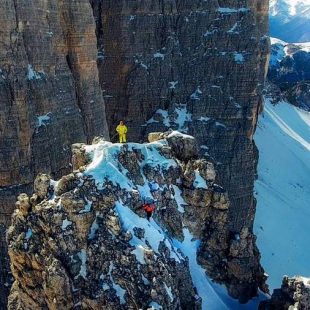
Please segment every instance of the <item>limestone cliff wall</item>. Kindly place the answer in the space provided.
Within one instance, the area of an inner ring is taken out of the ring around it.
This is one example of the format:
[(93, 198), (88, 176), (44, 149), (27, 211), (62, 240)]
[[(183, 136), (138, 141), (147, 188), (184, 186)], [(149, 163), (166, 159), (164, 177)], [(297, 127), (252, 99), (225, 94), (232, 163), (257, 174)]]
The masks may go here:
[(114, 1), (91, 0), (97, 23), (98, 46), (99, 52), (98, 64), (101, 84), (104, 94), (111, 135), (113, 135), (115, 124), (124, 117), (129, 126), (129, 139), (134, 140), (144, 140), (147, 133), (172, 128), (187, 131), (198, 139), (202, 154), (207, 151), (208, 157), (213, 158), (219, 172), (219, 180), (228, 189), (231, 201), (230, 218), (231, 231), (239, 232), (245, 227), (252, 227), (255, 209), (253, 190), (255, 168), (253, 136), (261, 103), (261, 93), (267, 68), (269, 47), (268, 30), (268, 1), (235, 1), (229, 0), (217, 1), (213, 0), (207, 1), (130, 1), (126, 0)]
[[(5, 247), (3, 239), (5, 227), (9, 223), (17, 193), (30, 191), (34, 176), (39, 172), (46, 172), (58, 176), (69, 170), (70, 147), (73, 142), (82, 141), (90, 141), (96, 134), (108, 137), (104, 105), (99, 83), (96, 65), (96, 45), (95, 24), (90, 4), (85, 0), (74, 1), (48, 0), (44, 1), (36, 0), (2, 0), (0, 4), (0, 18), (1, 22), (0, 33), (0, 213), (1, 237), (1, 261), (5, 265), (7, 260), (3, 254)], [(8, 285), (7, 273), (1, 266), (1, 302), (5, 288), (4, 284)], [(4, 309), (5, 301), (0, 307)]]
[[(0, 221), (1, 230), (5, 230), (13, 208), (16, 195), (23, 191), (30, 192), (34, 176), (39, 172), (46, 172), (58, 177), (69, 170), (70, 146), (73, 142), (89, 141), (95, 134), (108, 136), (106, 118), (113, 137), (115, 124), (123, 117), (128, 123), (130, 140), (144, 140), (150, 131), (163, 131), (170, 127), (188, 132), (196, 137), (201, 147), (201, 153), (216, 164), (219, 182), (227, 188), (230, 200), (229, 219), (230, 232), (239, 233), (245, 228), (251, 231), (255, 212), (253, 189), (256, 160), (252, 137), (255, 129), (268, 57), (268, 0), (259, 1), (249, 0), (212, 0), (208, 1), (190, 0), (131, 1), (127, 0), (43, 0), (20, 1), (4, 0), (0, 3), (1, 28), (0, 33)], [(7, 272), (0, 274), (0, 283), (7, 283)], [(106, 117), (103, 99), (106, 104)]]

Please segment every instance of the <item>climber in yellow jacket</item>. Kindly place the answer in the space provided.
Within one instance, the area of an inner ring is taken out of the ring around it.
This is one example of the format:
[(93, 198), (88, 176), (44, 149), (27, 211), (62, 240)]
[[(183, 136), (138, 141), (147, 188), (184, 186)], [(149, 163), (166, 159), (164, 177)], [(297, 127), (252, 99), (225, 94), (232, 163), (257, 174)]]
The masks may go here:
[(120, 121), (119, 125), (116, 128), (116, 130), (119, 136), (119, 142), (121, 143), (125, 143), (126, 141), (126, 134), (128, 130), (126, 125), (125, 125), (123, 121)]

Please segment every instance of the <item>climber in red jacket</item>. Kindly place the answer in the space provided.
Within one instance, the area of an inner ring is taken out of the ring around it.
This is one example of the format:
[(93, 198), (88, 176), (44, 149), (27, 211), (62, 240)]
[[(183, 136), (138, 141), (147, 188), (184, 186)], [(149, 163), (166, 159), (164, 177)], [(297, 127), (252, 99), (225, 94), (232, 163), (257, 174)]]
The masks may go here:
[(144, 203), (143, 208), (145, 211), (147, 216), (147, 220), (150, 221), (150, 219), (154, 210), (155, 210), (155, 206), (153, 201), (152, 203)]

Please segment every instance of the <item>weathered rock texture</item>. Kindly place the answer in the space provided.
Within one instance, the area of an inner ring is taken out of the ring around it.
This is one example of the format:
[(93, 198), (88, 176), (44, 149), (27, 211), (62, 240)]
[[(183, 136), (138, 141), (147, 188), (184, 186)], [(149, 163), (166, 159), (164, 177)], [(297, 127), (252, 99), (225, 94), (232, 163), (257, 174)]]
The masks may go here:
[(109, 1), (91, 0), (97, 23), (98, 46), (100, 53), (98, 60), (100, 80), (105, 96), (106, 106), (111, 135), (119, 119), (125, 119), (129, 127), (129, 139), (133, 141), (143, 140), (147, 133), (154, 131), (163, 131), (170, 127), (188, 132), (196, 137), (203, 153), (207, 150), (209, 156), (213, 158), (219, 171), (218, 178), (228, 190), (231, 201), (229, 223), (231, 231), (238, 233), (245, 227), (252, 229), (255, 207), (253, 196), (254, 170), (253, 134), (261, 104), (261, 92), (265, 77), (269, 46), (268, 31), (268, 1), (248, 1), (218, 0), (202, 1), (195, 0), (185, 1), (144, 1), (138, 2), (123, 0), (117, 2)]
[(310, 310), (310, 279), (308, 278), (298, 277), (290, 278), (286, 276), (283, 278), (283, 282), (281, 288), (274, 290), (270, 300), (262, 302), (259, 307), (259, 310), (306, 310)]
[[(245, 256), (236, 269), (241, 270), (249, 268), (248, 260), (253, 261), (257, 251), (252, 231), (255, 209), (255, 201), (253, 197), (253, 189), (256, 161), (256, 153), (253, 141), (253, 135), (261, 105), (261, 94), (268, 62), (269, 40), (266, 35), (268, 31), (268, 1), (151, 1), (135, 2), (123, 0), (118, 2), (93, 0), (92, 4), (97, 24), (98, 47), (100, 54), (98, 60), (100, 80), (105, 96), (110, 133), (114, 136), (114, 128), (120, 119), (125, 119), (129, 127), (129, 141), (144, 140), (148, 132), (165, 130), (169, 127), (190, 133), (197, 138), (201, 152), (214, 162), (218, 171), (217, 179), (228, 191), (230, 199), (229, 215), (227, 222), (231, 235), (242, 235), (245, 230), (249, 236), (245, 238), (243, 247), (237, 252)], [(243, 250), (249, 245), (249, 252)]]
[[(142, 198), (139, 194), (137, 185), (147, 185), (146, 181), (152, 182), (157, 181), (160, 187), (155, 217), (164, 229), (169, 231), (169, 237), (183, 240), (182, 214), (178, 210), (178, 205), (171, 191), (172, 184), (176, 186), (182, 172), (182, 166), (173, 159), (173, 150), (167, 145), (161, 144), (154, 149), (154, 145), (119, 147), (117, 153), (105, 151), (115, 158), (120, 170), (127, 169), (127, 177), (137, 188), (129, 191), (123, 188), (123, 183), (103, 178), (103, 183), (98, 182), (102, 169), (98, 169), (95, 180), (88, 172), (83, 174), (77, 171), (63, 177), (57, 183), (53, 182), (45, 175), (40, 175), (35, 179), (34, 193), (30, 198), (25, 194), (19, 196), (16, 205), (17, 209), (13, 216), (13, 222), (8, 232), (9, 252), (15, 279), (9, 299), (9, 309), (71, 309), (79, 306), (83, 309), (145, 309), (155, 301), (166, 309), (201, 309), (201, 301), (194, 290), (188, 267), (188, 261), (179, 253), (172, 253), (170, 244), (165, 237), (156, 249), (149, 238), (150, 233), (139, 227), (139, 220), (132, 230), (126, 226), (126, 218), (122, 218), (121, 209), (116, 208), (116, 202), (123, 201), (124, 209), (129, 207), (138, 216), (144, 216), (144, 212), (141, 208)], [(88, 162), (85, 146), (80, 144), (73, 147), (74, 159), (83, 164)], [(145, 149), (148, 155), (158, 150), (166, 161), (174, 164), (169, 166), (154, 163), (141, 152)], [(212, 209), (213, 194), (212, 190), (203, 190), (204, 194), (209, 199), (200, 201), (201, 206), (187, 206), (187, 208)], [(205, 163), (205, 173), (215, 177), (213, 167)], [(221, 204), (227, 212), (227, 203), (226, 194), (222, 193)], [(103, 165), (109, 165), (112, 161), (107, 156)], [(121, 299), (119, 291), (125, 292)], [(81, 165), (80, 170), (84, 171), (86, 167)], [(187, 140), (183, 139), (183, 144), (187, 145)], [(138, 247), (135, 240), (140, 240)]]
[[(229, 203), (226, 192), (214, 183), (215, 173), (213, 165), (205, 160), (197, 159), (192, 147), (194, 138), (174, 133), (161, 134), (168, 139), (144, 145), (132, 144), (121, 146), (102, 141), (90, 147), (82, 144), (73, 147), (75, 161), (81, 163), (79, 170), (63, 177), (57, 182), (52, 181), (45, 175), (39, 175), (35, 181), (34, 193), (30, 198), (25, 194), (19, 196), (11, 226), (8, 231), (8, 240), (12, 271), (15, 278), (9, 299), (9, 309), (71, 309), (75, 306), (86, 309), (146, 309), (155, 302), (165, 309), (201, 309), (201, 300), (194, 288), (187, 259), (180, 248), (176, 249), (175, 244), (183, 242), (187, 229), (194, 237), (203, 240), (197, 257), (211, 276), (226, 284), (230, 292), (239, 291), (236, 296), (240, 297), (240, 289), (253, 283), (253, 288), (243, 300), (256, 295), (259, 282), (257, 278), (260, 271), (263, 278), (263, 272), (258, 265), (249, 264), (249, 270), (240, 272), (234, 267), (248, 254), (237, 251), (252, 251), (247, 243), (250, 237), (247, 231), (243, 231), (239, 239), (230, 235), (227, 224)], [(140, 219), (145, 216), (141, 205), (150, 195), (149, 189), (154, 182), (159, 186), (152, 196), (157, 199), (154, 217), (157, 224)], [(190, 158), (175, 151), (177, 142), (184, 150), (184, 154), (193, 153)]]
[[(38, 172), (45, 172), (57, 177), (69, 171), (70, 149), (72, 142), (89, 141), (96, 135), (108, 136), (104, 105), (98, 80), (95, 24), (90, 3), (86, 0), (71, 1), (51, 0), (44, 1), (36, 0), (25, 1), (3, 0), (0, 4), (0, 122), (0, 220), (1, 230), (5, 230), (14, 208), (14, 202), (18, 193), (31, 190), (34, 177)], [(1, 275), (1, 303), (0, 308), (4, 309), (3, 288), (3, 275)], [(1, 246), (1, 260), (5, 248)], [(1, 245), (5, 234), (1, 234)]]
[[(227, 188), (230, 199), (228, 222), (230, 234), (240, 234), (245, 228), (251, 235), (255, 208), (253, 189), (255, 167), (253, 137), (261, 100), (261, 92), (266, 68), (268, 49), (267, 26), (268, 0), (229, 0), (139, 1), (81, 0), (13, 1), (5, 0), (0, 3), (1, 21), (0, 73), (1, 160), (0, 167), (1, 221), (7, 223), (13, 206), (11, 197), (21, 192), (31, 189), (33, 177), (38, 172), (52, 173), (56, 177), (68, 170), (69, 145), (73, 142), (83, 142), (98, 134), (106, 135), (105, 116), (103, 101), (98, 85), (97, 71), (94, 60), (98, 49), (97, 59), (100, 83), (107, 106), (107, 118), (112, 136), (117, 122), (122, 117), (129, 123), (129, 140), (143, 140), (151, 131), (164, 131), (170, 127), (188, 132), (197, 138), (201, 153), (212, 159), (218, 171), (217, 181)], [(247, 268), (247, 260), (243, 260), (241, 268)]]

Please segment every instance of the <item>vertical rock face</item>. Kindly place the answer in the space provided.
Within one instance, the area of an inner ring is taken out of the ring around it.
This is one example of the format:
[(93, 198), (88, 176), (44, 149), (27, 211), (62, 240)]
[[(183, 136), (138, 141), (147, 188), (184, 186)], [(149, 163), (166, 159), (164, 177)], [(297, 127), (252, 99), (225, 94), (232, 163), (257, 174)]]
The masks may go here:
[[(98, 62), (101, 86), (105, 97), (110, 132), (112, 136), (115, 126), (120, 119), (126, 119), (129, 129), (129, 140), (143, 140), (148, 133), (154, 131), (162, 131), (171, 128), (190, 133), (198, 140), (201, 155), (205, 155), (215, 163), (218, 172), (217, 181), (224, 185), (228, 191), (230, 200), (229, 215), (224, 225), (228, 225), (231, 236), (242, 236), (237, 246), (232, 237), (223, 248), (232, 254), (232, 258), (228, 265), (228, 276), (224, 281), (231, 283), (230, 291), (233, 296), (246, 299), (256, 291), (256, 283), (264, 280), (252, 279), (255, 272), (261, 277), (258, 252), (252, 230), (255, 211), (255, 203), (253, 192), (257, 155), (253, 139), (258, 114), (261, 108), (261, 93), (267, 69), (269, 49), (268, 28), (268, 1), (173, 1), (151, 1), (135, 2), (124, 0), (118, 2), (93, 0), (92, 5), (96, 17), (99, 55)], [(214, 259), (212, 263), (207, 263), (207, 270), (218, 269), (220, 260)], [(203, 253), (200, 261), (206, 262)]]
[(97, 32), (100, 55), (99, 61), (100, 80), (105, 96), (110, 131), (113, 135), (115, 124), (122, 118), (126, 119), (129, 126), (129, 136), (131, 140), (143, 139), (148, 132), (163, 130), (169, 127), (187, 131), (198, 139), (202, 153), (207, 151), (217, 164), (220, 179), (229, 191), (231, 202), (229, 223), (232, 231), (240, 232), (243, 227), (252, 227), (255, 205), (252, 194), (255, 168), (253, 142), (252, 138), (261, 102), (261, 90), (265, 76), (269, 43), (266, 35), (268, 27), (268, 1), (144, 1), (139, 3), (130, 1), (107, 1), (93, 0), (92, 4), (97, 22)]
[[(40, 0), (25, 1), (3, 0), (0, 4), (1, 36), (0, 47), (0, 220), (1, 230), (5, 230), (13, 209), (16, 195), (23, 191), (29, 191), (35, 175), (39, 172), (47, 172), (58, 176), (69, 170), (70, 147), (73, 142), (90, 140), (94, 135), (103, 135), (108, 137), (103, 99), (99, 85), (96, 64), (96, 47), (95, 24), (90, 4), (85, 0), (74, 1)], [(3, 282), (7, 282), (4, 275), (0, 277), (2, 294)], [(2, 260), (4, 245), (1, 238), (1, 258)]]

